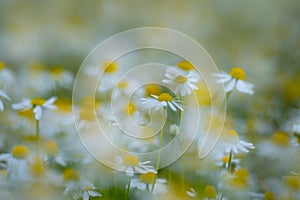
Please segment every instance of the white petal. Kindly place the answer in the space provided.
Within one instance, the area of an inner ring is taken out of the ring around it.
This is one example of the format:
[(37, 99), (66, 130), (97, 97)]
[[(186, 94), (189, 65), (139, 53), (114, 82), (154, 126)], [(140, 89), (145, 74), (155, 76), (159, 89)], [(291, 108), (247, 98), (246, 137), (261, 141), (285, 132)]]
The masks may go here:
[(163, 79), (162, 82), (165, 83), (172, 83), (172, 81), (168, 79)]
[(42, 110), (41, 106), (36, 106), (33, 111), (35, 114), (35, 118), (36, 120), (40, 120), (42, 116)]
[(129, 176), (133, 176), (134, 174), (133, 168), (132, 167), (128, 167), (125, 171), (126, 175)]
[(146, 188), (146, 184), (144, 183), (138, 183), (137, 186), (137, 188), (141, 190), (145, 190)]
[(236, 79), (231, 79), (233, 80), (229, 81), (225, 87), (225, 92), (229, 92), (232, 91), (236, 83)]
[(232, 151), (237, 154), (238, 152), (237, 146), (235, 145), (232, 146)]
[(82, 198), (84, 199), (82, 200), (89, 200), (89, 196), (88, 192), (84, 191), (86, 192), (83, 192)]
[(245, 94), (253, 95), (254, 93), (253, 89), (254, 85), (250, 83), (240, 80), (238, 80), (237, 83), (237, 90), (240, 92), (247, 93)]
[(52, 104), (56, 101), (57, 97), (52, 97), (46, 101), (43, 105), (44, 107), (51, 108), (56, 108), (52, 106), (55, 106)]
[(249, 151), (242, 145), (238, 143), (237, 144), (237, 148), (241, 151), (245, 153), (249, 153)]
[(10, 98), (4, 91), (0, 90), (0, 96), (4, 97), (6, 100), (10, 100)]
[(189, 82), (187, 82), (187, 83), (191, 89), (198, 90), (198, 87), (193, 84)]
[(88, 191), (89, 195), (93, 197), (100, 196), (102, 196), (99, 192), (95, 191)]
[(16, 110), (18, 110), (28, 108), (28, 109), (32, 107), (32, 106), (29, 99), (23, 99), (22, 101), (18, 103), (12, 104), (12, 108)]
[(173, 111), (176, 111), (176, 109), (174, 105), (173, 106), (172, 102), (168, 102), (168, 104)]
[(0, 111), (2, 112), (4, 110), (4, 106), (2, 101), (1, 100), (0, 98)]

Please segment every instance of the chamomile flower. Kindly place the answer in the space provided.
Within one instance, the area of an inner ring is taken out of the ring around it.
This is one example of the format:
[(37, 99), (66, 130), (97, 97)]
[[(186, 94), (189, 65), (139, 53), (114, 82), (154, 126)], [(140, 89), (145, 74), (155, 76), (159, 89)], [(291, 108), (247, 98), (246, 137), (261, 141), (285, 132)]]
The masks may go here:
[(51, 68), (49, 72), (50, 78), (50, 85), (54, 88), (58, 86), (61, 86), (65, 88), (68, 88), (72, 86), (73, 80), (74, 79), (73, 74), (69, 71), (65, 70), (62, 66), (55, 66)]
[(122, 158), (121, 156), (116, 156), (114, 159), (116, 163), (115, 167), (116, 167), (117, 170), (123, 171), (125, 172), (127, 176), (133, 176), (135, 172), (136, 173), (139, 173), (144, 174), (148, 172), (155, 172), (154, 167), (150, 165), (147, 165), (151, 162), (150, 161), (140, 162), (137, 156), (133, 155), (127, 155)]
[(199, 88), (194, 84), (197, 83), (199, 81), (198, 78), (197, 79), (192, 71), (186, 74), (180, 72), (172, 68), (168, 68), (165, 75), (167, 79), (163, 79), (162, 82), (165, 83), (176, 86), (175, 90), (175, 94), (179, 92), (181, 96), (185, 96), (191, 94), (192, 90), (196, 90)]
[(236, 154), (240, 152), (245, 153), (249, 153), (249, 150), (247, 149), (253, 149), (255, 148), (253, 144), (240, 140), (238, 135), (236, 131), (234, 130), (229, 130), (225, 136), (225, 151), (226, 153), (230, 153), (231, 151)]
[(16, 110), (27, 110), (33, 108), (33, 113), (35, 114), (35, 118), (36, 120), (40, 120), (42, 116), (43, 108), (51, 109), (55, 109), (56, 107), (54, 104), (55, 100), (56, 102), (56, 97), (51, 97), (50, 99), (46, 100), (42, 98), (38, 97), (31, 99), (24, 99), (20, 102), (12, 105), (12, 108)]
[(190, 188), (190, 189), (186, 191), (186, 193), (189, 197), (194, 198), (198, 195), (197, 194), (194, 188)]
[(92, 197), (98, 197), (102, 196), (97, 190), (97, 189), (94, 185), (94, 184), (87, 180), (83, 179), (82, 180), (73, 182), (68, 182), (64, 191), (64, 195), (70, 194), (74, 200), (81, 198), (84, 200), (89, 200), (91, 196)]
[(169, 107), (174, 111), (178, 111), (176, 110), (178, 109), (182, 111), (184, 110), (182, 105), (180, 101), (174, 98), (168, 93), (161, 93), (161, 94), (157, 96), (155, 95), (150, 95), (153, 97), (141, 98), (141, 100), (143, 105), (148, 109), (152, 109), (152, 108), (156, 111), (162, 111), (164, 108)]
[(0, 111), (2, 112), (4, 110), (4, 106), (2, 101), (1, 98), (5, 99), (10, 101), (10, 98), (4, 91), (0, 90)]
[(7, 88), (13, 84), (14, 80), (12, 73), (6, 66), (5, 63), (0, 60), (0, 84), (5, 88)]
[(22, 145), (18, 145), (13, 148), (11, 153), (4, 154), (0, 154), (0, 161), (5, 161), (7, 165), (7, 176), (10, 180), (14, 181), (21, 182), (29, 180), (29, 175), (28, 170), (30, 153), (28, 148)]
[[(155, 173), (153, 172), (148, 172), (144, 174), (142, 174), (138, 177), (140, 178), (135, 178), (131, 180), (130, 188), (137, 188), (141, 190), (143, 190), (147, 189), (151, 192), (154, 181), (155, 180), (155, 183), (152, 193), (155, 195), (158, 194), (163, 194), (167, 192), (168, 192), (167, 184), (166, 186), (167, 181), (166, 179), (158, 178), (156, 180), (155, 179)], [(128, 187), (128, 185), (125, 186)]]
[[(227, 154), (225, 155), (220, 156), (222, 157), (218, 157), (217, 162), (216, 160), (215, 165), (219, 167), (223, 167), (228, 168), (229, 161), (229, 157), (231, 157)], [(240, 162), (240, 160), (235, 158), (232, 158), (231, 163), (231, 165), (237, 166)]]
[(231, 92), (234, 88), (236, 85), (236, 89), (240, 92), (252, 95), (254, 94), (253, 87), (254, 89), (254, 85), (250, 83), (245, 81), (246, 77), (246, 73), (242, 68), (236, 67), (237, 68), (232, 68), (230, 72), (228, 73), (227, 73), (223, 71), (219, 73), (214, 73), (213, 75), (219, 79), (215, 82), (225, 84), (225, 92)]

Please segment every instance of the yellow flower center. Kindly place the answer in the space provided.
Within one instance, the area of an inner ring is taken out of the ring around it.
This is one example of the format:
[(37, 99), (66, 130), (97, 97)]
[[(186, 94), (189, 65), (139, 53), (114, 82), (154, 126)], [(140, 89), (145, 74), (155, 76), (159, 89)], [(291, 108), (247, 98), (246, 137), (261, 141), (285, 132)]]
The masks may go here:
[(7, 171), (5, 170), (0, 170), (0, 172), (1, 176), (5, 177), (7, 175)]
[(237, 68), (232, 68), (230, 72), (230, 74), (233, 78), (241, 80), (245, 80), (246, 76), (246, 74), (244, 70), (242, 68), (236, 67)]
[(38, 97), (31, 99), (31, 104), (34, 106), (41, 106), (47, 101), (45, 99)]
[(247, 170), (243, 168), (238, 169), (235, 173), (235, 177), (233, 178), (231, 183), (233, 187), (241, 189), (246, 189), (249, 175)]
[(265, 192), (264, 197), (264, 199), (262, 200), (276, 200), (276, 198), (274, 194), (275, 193), (269, 192)]
[(127, 81), (120, 81), (117, 85), (118, 88), (122, 89), (126, 89), (128, 86), (128, 85)]
[(63, 67), (61, 66), (57, 66), (53, 67), (50, 71), (50, 72), (53, 76), (57, 76), (61, 75), (63, 71)]
[(18, 159), (24, 159), (28, 157), (29, 155), (29, 149), (26, 147), (22, 145), (17, 145), (19, 146), (15, 146), (12, 151), (12, 156)]
[(204, 196), (208, 198), (212, 198), (215, 199), (217, 195), (216, 189), (212, 186), (211, 185), (207, 185), (204, 190)]
[(159, 85), (157, 84), (150, 84), (145, 87), (145, 92), (146, 96), (157, 95), (159, 95), (161, 93), (161, 89)]
[(239, 139), (238, 133), (234, 130), (230, 130), (226, 133), (228, 134), (228, 138), (232, 143), (233, 141), (233, 143), (238, 141)]
[(298, 190), (300, 185), (299, 181), (300, 181), (298, 177), (297, 176), (293, 176), (292, 175), (288, 176), (285, 178), (285, 180), (286, 184), (291, 188), (296, 189), (294, 190)]
[(54, 105), (56, 105), (58, 109), (62, 111), (69, 112), (71, 111), (71, 105), (72, 103), (70, 99), (64, 98), (59, 98), (55, 101)]
[(289, 138), (285, 132), (281, 131), (276, 131), (278, 132), (275, 132), (271, 140), (272, 143), (278, 146), (285, 147), (289, 145)]
[(138, 166), (139, 161), (137, 156), (132, 155), (128, 155), (124, 157), (123, 160), (123, 165), (130, 167)]
[(173, 99), (171, 95), (167, 93), (163, 93), (159, 95), (157, 99), (159, 101), (172, 101), (172, 99)]
[(50, 141), (46, 144), (45, 148), (45, 152), (46, 150), (47, 154), (54, 156), (56, 156), (58, 153), (58, 147), (56, 142), (54, 141)]
[(229, 161), (229, 155), (227, 155), (222, 158), (223, 162), (223, 163), (227, 164)]
[(147, 184), (153, 184), (155, 176), (155, 173), (153, 172), (148, 172), (145, 174), (141, 174), (140, 177), (140, 181)]
[(79, 172), (69, 168), (70, 169), (65, 169), (63, 173), (63, 177), (64, 181), (77, 180), (81, 179), (80, 178), (80, 174)]
[(0, 71), (4, 69), (5, 67), (5, 63), (2, 61), (0, 61)]
[(103, 66), (105, 74), (106, 73), (113, 73), (117, 71), (118, 70), (118, 66), (116, 62), (105, 62)]
[(178, 77), (177, 75), (174, 79), (175, 82), (179, 83), (183, 83), (187, 82), (188, 78), (184, 76), (180, 75)]
[(194, 69), (194, 67), (191, 63), (186, 61), (181, 61), (183, 62), (180, 62), (177, 64), (178, 68), (179, 68), (186, 71), (190, 71)]
[(129, 115), (133, 115), (135, 113), (136, 109), (136, 107), (134, 103), (133, 102), (129, 102), (127, 106), (127, 112)]
[(87, 191), (94, 190), (94, 188), (92, 186), (88, 186), (88, 188), (87, 186), (85, 190)]
[(45, 168), (43, 163), (41, 159), (37, 157), (31, 165), (31, 171), (34, 176), (42, 176), (45, 172)]

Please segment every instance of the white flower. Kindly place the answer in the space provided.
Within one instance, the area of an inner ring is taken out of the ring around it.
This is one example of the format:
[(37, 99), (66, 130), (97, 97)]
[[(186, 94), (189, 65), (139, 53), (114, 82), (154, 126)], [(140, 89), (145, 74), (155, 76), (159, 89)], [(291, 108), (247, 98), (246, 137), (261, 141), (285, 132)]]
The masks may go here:
[[(141, 174), (139, 178), (135, 178), (131, 180), (130, 188), (137, 188), (141, 190), (149, 189), (147, 190), (151, 191), (152, 189), (156, 174), (153, 172), (149, 172), (145, 174)], [(154, 195), (159, 194), (163, 194), (169, 191), (168, 190), (166, 183), (167, 182), (166, 179), (158, 178), (157, 178), (152, 192)], [(128, 186), (129, 185), (126, 185), (126, 189)]]
[(193, 189), (195, 188), (190, 188), (190, 189), (186, 191), (187, 195), (192, 198), (196, 197), (196, 195), (197, 195), (195, 190)]
[(73, 80), (74, 79), (73, 74), (69, 71), (63, 69), (63, 67), (59, 66), (54, 66), (50, 71), (49, 83), (52, 87), (53, 88), (58, 87), (56, 86), (61, 86), (65, 88), (68, 88), (72, 86)]
[(97, 189), (92, 183), (86, 180), (79, 180), (81, 181), (73, 182), (68, 182), (65, 189), (64, 194), (70, 194), (74, 200), (81, 198), (84, 200), (89, 200), (91, 196), (92, 197), (98, 197), (103, 196), (95, 189)]
[(6, 68), (4, 63), (1, 60), (0, 63), (0, 82), (1, 80), (0, 84), (1, 84), (5, 87), (3, 88), (7, 88), (13, 84), (14, 80), (13, 75), (12, 77), (12, 72), (8, 69)]
[(169, 128), (169, 131), (172, 136), (175, 136), (179, 134), (180, 132), (180, 127), (176, 124), (171, 124)]
[(55, 100), (56, 102), (56, 97), (51, 97), (50, 99), (46, 100), (42, 98), (38, 97), (37, 98), (29, 99), (24, 99), (19, 103), (13, 104), (12, 107), (13, 109), (18, 110), (27, 110), (33, 108), (33, 111), (35, 115), (35, 119), (38, 120), (40, 120), (42, 116), (42, 109), (44, 108), (55, 109), (56, 107), (54, 104)]
[(29, 165), (29, 149), (26, 147), (22, 145), (18, 145), (13, 148), (12, 153), (0, 154), (0, 161), (5, 161), (7, 166), (6, 168), (7, 172), (7, 175), (9, 179), (10, 180), (18, 182), (28, 181), (29, 179), (28, 167)]
[(300, 134), (300, 124), (294, 124), (293, 127), (293, 132), (296, 134)]
[(113, 159), (116, 161), (116, 165), (115, 166), (117, 170), (123, 171), (125, 172), (127, 176), (133, 176), (135, 172), (139, 173), (144, 174), (148, 172), (155, 172), (155, 171), (153, 167), (154, 166), (148, 165), (151, 161), (140, 162), (138, 159), (138, 157), (134, 155), (127, 155), (122, 158), (121, 156), (117, 156)]
[(255, 148), (253, 144), (251, 143), (246, 142), (239, 139), (237, 132), (235, 130), (231, 130), (227, 132), (225, 146), (225, 151), (226, 153), (230, 153), (231, 151), (236, 154), (240, 152), (247, 153), (250, 151), (247, 149), (253, 149)]
[(218, 78), (220, 78), (215, 82), (220, 83), (227, 83), (225, 86), (225, 92), (231, 92), (234, 88), (236, 85), (236, 89), (240, 92), (252, 95), (254, 94), (253, 87), (254, 89), (254, 85), (248, 82), (244, 81), (246, 77), (246, 74), (244, 70), (240, 68), (235, 68), (231, 69), (230, 73), (222, 72), (212, 74)]
[[(227, 155), (220, 154), (216, 159), (215, 165), (219, 167), (224, 167), (225, 165), (225, 168), (228, 168), (229, 161), (229, 157), (230, 157), (227, 153)], [(232, 158), (231, 162), (231, 166), (233, 164), (238, 165), (240, 163), (240, 159)]]
[(193, 71), (191, 71), (186, 74), (181, 73), (176, 70), (172, 68), (168, 68), (165, 75), (168, 78), (161, 81), (164, 83), (175, 85), (176, 85), (175, 92), (176, 93), (180, 92), (181, 97), (182, 96), (190, 95), (192, 90), (196, 90), (198, 89), (194, 84), (198, 82), (199, 81), (198, 78), (196, 78)]
[(141, 98), (142, 104), (148, 109), (152, 109), (152, 108), (156, 111), (161, 111), (164, 109), (162, 108), (170, 107), (173, 111), (177, 111), (177, 109), (183, 111), (183, 107), (184, 106), (180, 105), (180, 101), (176, 99), (172, 99), (174, 98), (169, 94), (167, 93), (163, 93), (158, 96), (154, 95), (150, 95), (154, 98), (149, 97), (145, 98)]
[[(5, 99), (10, 101), (10, 98), (4, 91), (0, 90), (0, 96), (1, 97)], [(3, 111), (4, 110), (4, 106), (2, 101), (1, 98), (0, 99), (0, 111)]]

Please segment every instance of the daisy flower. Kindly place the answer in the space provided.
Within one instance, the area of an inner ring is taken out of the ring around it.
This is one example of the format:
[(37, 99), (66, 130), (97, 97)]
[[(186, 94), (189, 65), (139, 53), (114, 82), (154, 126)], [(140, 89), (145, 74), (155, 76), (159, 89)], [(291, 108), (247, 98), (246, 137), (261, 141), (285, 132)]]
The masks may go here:
[(91, 196), (92, 197), (98, 197), (102, 196), (97, 190), (97, 189), (94, 185), (94, 184), (84, 179), (76, 182), (70, 182), (66, 184), (66, 187), (64, 191), (64, 195), (70, 194), (74, 200), (81, 198), (84, 200), (89, 200)]
[(14, 81), (14, 77), (13, 79), (12, 73), (8, 68), (7, 70), (5, 63), (0, 60), (0, 81), (2, 82), (0, 82), (4, 87), (5, 88), (6, 88), (12, 85)]
[(192, 71), (186, 74), (181, 73), (174, 69), (170, 68), (168, 69), (167, 70), (165, 75), (167, 79), (163, 79), (162, 82), (167, 84), (174, 85), (176, 86), (175, 91), (175, 93), (181, 92), (180, 93), (181, 96), (185, 96), (191, 94), (192, 89), (193, 90), (197, 90), (199, 88), (193, 84), (197, 83), (199, 81), (198, 78), (197, 79)]
[(238, 135), (236, 131), (235, 130), (232, 130), (228, 131), (225, 137), (226, 137), (225, 146), (225, 152), (228, 153), (232, 152), (237, 154), (237, 153), (241, 152), (245, 153), (249, 153), (249, 150), (247, 149), (253, 149), (255, 148), (253, 144), (240, 140)]
[(236, 67), (237, 68), (232, 68), (230, 72), (228, 73), (221, 71), (223, 72), (218, 73), (214, 73), (213, 75), (218, 78), (217, 83), (221, 83), (225, 84), (226, 83), (225, 87), (225, 91), (227, 92), (231, 92), (234, 88), (236, 85), (236, 89), (240, 92), (252, 95), (254, 94), (253, 87), (254, 89), (254, 85), (250, 83), (245, 81), (246, 77), (246, 73), (242, 68)]
[(177, 109), (183, 111), (183, 106), (179, 103), (181, 103), (179, 100), (175, 99), (168, 93), (161, 93), (161, 94), (157, 96), (155, 95), (150, 95), (153, 97), (141, 98), (142, 103), (147, 109), (151, 109), (152, 108), (156, 111), (162, 111), (164, 108), (169, 107), (174, 111), (177, 111)]
[(51, 97), (50, 99), (46, 100), (42, 98), (38, 97), (31, 99), (24, 99), (20, 102), (12, 105), (12, 108), (16, 110), (27, 110), (33, 108), (33, 113), (35, 114), (35, 118), (36, 120), (40, 120), (42, 116), (43, 107), (44, 108), (55, 109), (56, 107), (54, 104), (55, 100), (56, 102), (56, 97)]
[(127, 176), (133, 176), (135, 172), (143, 174), (149, 172), (155, 172), (153, 166), (149, 165), (150, 161), (141, 162), (139, 161), (137, 156), (133, 155), (127, 155), (122, 158), (121, 156), (116, 156), (114, 159), (116, 163), (116, 166), (117, 170), (123, 171), (125, 172)]
[(67, 88), (71, 87), (73, 82), (73, 75), (70, 71), (64, 70), (64, 68), (60, 66), (55, 66), (51, 68), (49, 73), (50, 75), (50, 85), (54, 88), (58, 86), (63, 86), (61, 87)]
[(21, 145), (17, 145), (19, 146), (15, 146), (12, 150), (12, 153), (2, 154), (0, 156), (0, 161), (5, 161), (7, 165), (7, 176), (10, 180), (17, 181), (25, 181), (29, 180), (28, 165), (29, 167), (29, 149), (25, 146)]
[[(144, 174), (142, 174), (138, 177), (140, 178), (135, 178), (131, 180), (130, 188), (137, 188), (141, 190), (143, 190), (147, 189), (151, 192), (152, 188), (155, 178), (155, 173), (153, 172), (148, 172)], [(167, 181), (166, 179), (158, 178), (157, 178), (152, 192), (154, 195), (159, 194), (163, 194), (169, 191), (168, 190), (166, 183)], [(126, 185), (126, 189), (128, 186), (129, 185)]]
[(3, 98), (10, 101), (10, 98), (4, 91), (0, 90), (0, 111), (3, 111), (4, 110), (4, 106), (2, 101), (1, 98)]

